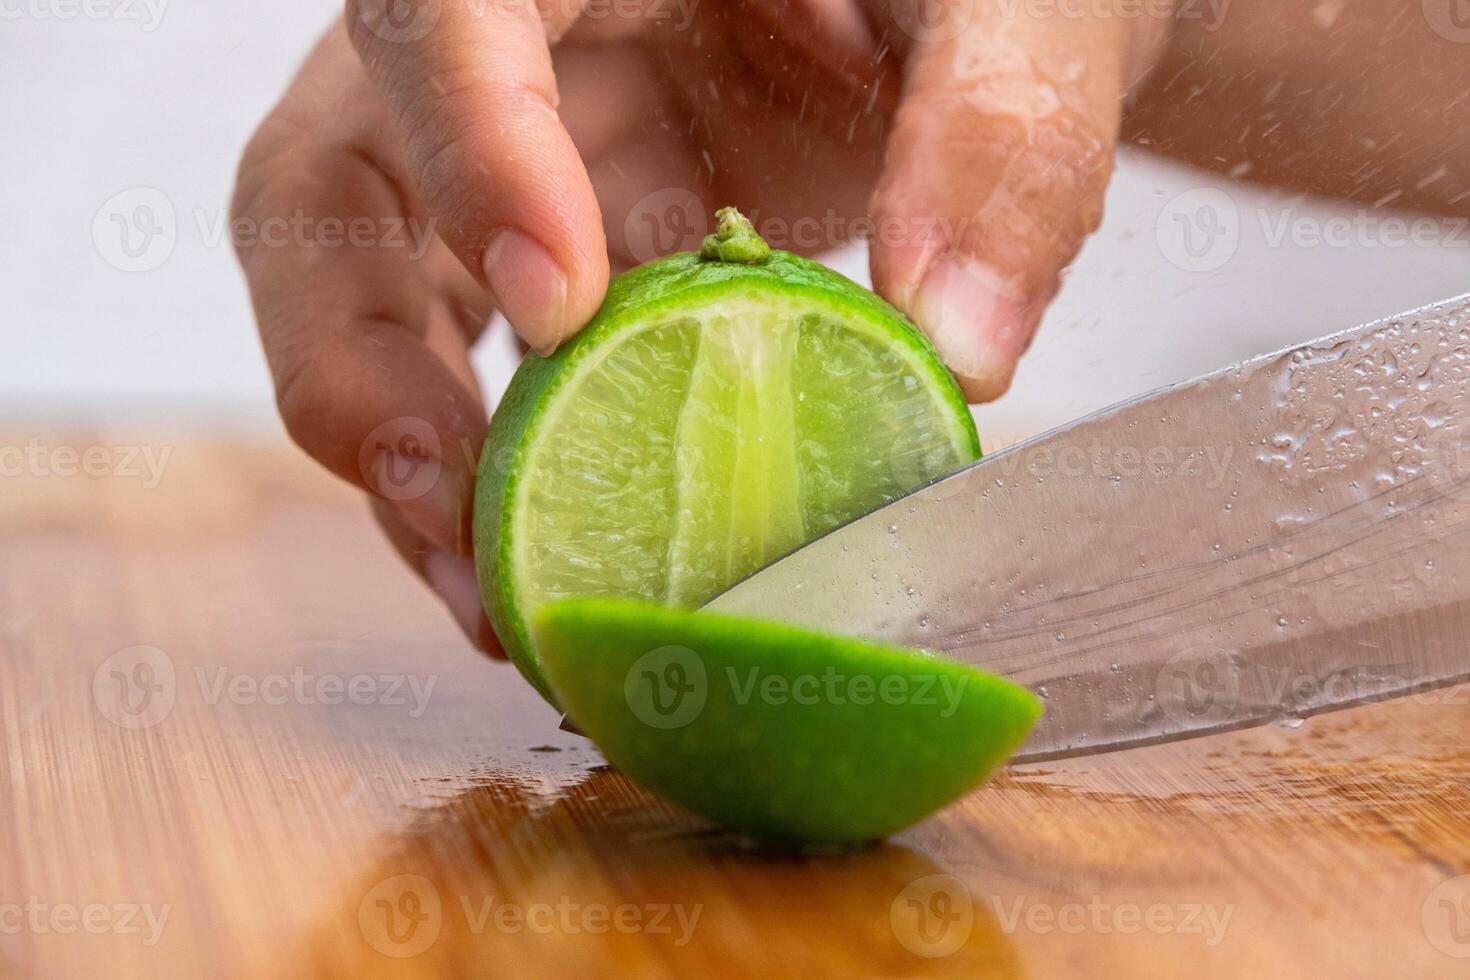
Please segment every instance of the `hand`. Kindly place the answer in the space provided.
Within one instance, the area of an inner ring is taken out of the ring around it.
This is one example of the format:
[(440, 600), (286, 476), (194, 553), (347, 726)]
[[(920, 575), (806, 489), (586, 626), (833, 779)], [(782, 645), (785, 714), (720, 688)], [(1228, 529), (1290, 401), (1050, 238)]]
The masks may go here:
[[(606, 288), (609, 271), (651, 257), (639, 218), (665, 218), (667, 201), (695, 201), (704, 214), (732, 202), (757, 215), (821, 218), (814, 233), (772, 243), (812, 253), (871, 227), (874, 282), (929, 331), (973, 399), (1000, 394), (1066, 262), (1097, 220), (1136, 32), (1131, 28), (977, 18), (914, 37), (851, 6), (651, 0), (635, 18), (536, 12), (521, 0), (442, 0), (413, 9), (433, 22), (387, 20), (383, 0), (360, 0), (320, 43), (244, 154), (233, 208), (239, 247), (285, 423), (294, 439), (328, 468), (372, 493), (374, 513), (401, 554), (443, 597), (468, 635), (488, 651), (498, 649), (480, 606), (468, 538), (475, 464), (487, 417), (466, 353), (496, 308), (534, 349), (547, 353), (591, 318)], [(332, 220), (365, 233), (342, 248), (323, 245)], [(268, 241), (272, 221), (299, 230)]]

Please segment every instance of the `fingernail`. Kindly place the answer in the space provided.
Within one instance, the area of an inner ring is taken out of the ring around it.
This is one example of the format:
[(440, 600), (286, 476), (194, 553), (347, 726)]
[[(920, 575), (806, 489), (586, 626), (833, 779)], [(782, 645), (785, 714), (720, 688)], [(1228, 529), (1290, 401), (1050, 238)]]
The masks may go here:
[(487, 626), (481, 594), (473, 561), (436, 551), (428, 557), (425, 566), (425, 575), (431, 587), (441, 598), (466, 636), (483, 650), (485, 639), (482, 629), (482, 623)]
[(1020, 300), (997, 272), (983, 264), (952, 256), (938, 260), (926, 274), (916, 296), (913, 313), (971, 402), (991, 401), (1008, 389), (1017, 361), (1026, 348), (1033, 330), (1028, 304)]
[(495, 233), (485, 251), (483, 259), (484, 274), (499, 310), (523, 339), (542, 356), (550, 355), (567, 332), (565, 321), (569, 279), (544, 246), (533, 238), (514, 228), (506, 228)]
[(452, 471), (437, 459), (415, 460), (414, 464), (419, 468), (411, 481), (405, 482), (401, 477), (404, 467), (401, 455), (393, 453), (380, 453), (373, 461), (372, 474), (373, 488), (378, 495), (391, 502), (411, 526), (439, 548), (457, 556), (468, 555), (470, 550), (467, 513), (468, 489), (462, 486)]

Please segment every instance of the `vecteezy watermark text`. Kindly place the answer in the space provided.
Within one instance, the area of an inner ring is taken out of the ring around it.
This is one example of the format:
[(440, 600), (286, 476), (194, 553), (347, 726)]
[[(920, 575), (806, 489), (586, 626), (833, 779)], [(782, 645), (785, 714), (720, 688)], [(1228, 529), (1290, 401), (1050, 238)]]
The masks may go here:
[(1118, 483), (1138, 479), (1197, 481), (1207, 489), (1215, 490), (1224, 486), (1236, 472), (1232, 464), (1236, 447), (1186, 443), (1143, 445), (1110, 443), (1095, 437), (1086, 444), (1055, 445), (1045, 442), (1032, 446), (1021, 446), (990, 457), (985, 465), (968, 470), (931, 488), (930, 495), (976, 491), (975, 481), (1007, 483), (1028, 478), (1040, 480), (1056, 477), (1067, 479), (1102, 478)]
[(131, 187), (111, 196), (94, 214), (91, 232), (94, 246), (107, 265), (124, 272), (147, 272), (162, 267), (172, 255), (182, 235), (191, 234), (204, 249), (220, 248), (232, 243), (240, 250), (292, 248), (305, 249), (394, 249), (403, 251), (411, 260), (420, 260), (432, 245), (437, 235), (434, 220), (400, 215), (316, 216), (299, 209), (291, 213), (258, 219), (241, 215), (231, 215), (224, 209), (197, 207), (181, 211), (167, 194), (153, 187)]
[(454, 4), (456, 16), (467, 16), (478, 19), (493, 16), (516, 22), (538, 17), (545, 23), (560, 25), (579, 19), (585, 21), (623, 20), (655, 23), (681, 33), (691, 27), (700, 0), (361, 0), (355, 5), (358, 19), (378, 38), (391, 44), (411, 44), (423, 41), (439, 26), (447, 5)]
[(489, 15), (518, 16), (525, 12), (554, 23), (566, 23), (573, 20), (598, 22), (607, 21), (635, 21), (655, 24), (675, 32), (683, 32), (692, 25), (701, 0), (461, 0), (473, 16), (480, 17)]
[(936, 873), (910, 881), (891, 902), (890, 925), (901, 945), (915, 954), (929, 959), (952, 955), (967, 943), (981, 909), (988, 910), (1003, 933), (1131, 935), (1140, 934), (1198, 936), (1206, 947), (1215, 947), (1225, 939), (1235, 905), (1200, 902), (1118, 902), (1096, 895), (1080, 900), (1041, 900), (1022, 895), (1007, 897), (992, 894), (981, 900), (962, 881), (950, 874)]
[[(726, 684), (731, 702), (742, 707), (756, 702), (764, 705), (806, 707), (818, 705), (910, 705), (932, 710), (941, 718), (951, 717), (958, 709), (968, 680), (940, 669), (878, 675), (843, 672), (830, 665), (819, 672), (791, 675), (764, 671), (758, 666), (742, 670), (727, 666), (713, 678)], [(653, 649), (634, 662), (625, 676), (624, 697), (634, 716), (651, 727), (662, 729), (682, 728), (700, 716), (711, 694), (711, 680), (701, 656), (689, 647), (671, 645)]]
[(938, 717), (950, 718), (958, 708), (967, 678), (936, 673), (890, 674), (879, 677), (866, 674), (848, 675), (828, 665), (821, 673), (790, 676), (764, 672), (757, 666), (742, 672), (727, 666), (724, 673), (737, 704), (744, 705), (756, 701), (763, 704), (811, 706), (819, 704), (867, 706), (875, 704), (896, 705), (907, 704), (938, 708)]
[(1196, 902), (1153, 902), (1144, 904), (1133, 902), (1114, 902), (1095, 895), (1084, 901), (1047, 902), (1032, 900), (1024, 896), (1003, 900), (998, 896), (990, 896), (989, 904), (1002, 930), (1008, 933), (1027, 932), (1041, 935), (1055, 933), (1074, 935), (1090, 933), (1131, 935), (1138, 934), (1199, 936), (1206, 947), (1213, 948), (1223, 941), (1234, 910), (1233, 904), (1220, 905)]
[[(1288, 721), (1325, 706), (1403, 699), (1425, 705), (1462, 705), (1470, 703), (1470, 690), (1462, 686), (1445, 687), (1425, 679), (1412, 663), (1310, 665), (1310, 669), (1291, 662), (1271, 663), (1254, 662), (1233, 651), (1207, 644), (1190, 647), (1170, 657), (1157, 674), (1154, 693), (1158, 707), (1168, 718), (1200, 724), (1222, 725), (1267, 711), (1276, 711), (1280, 720)], [(1291, 626), (1284, 617), (1277, 621), (1284, 634)]]
[(1089, 444), (1056, 447), (1044, 445), (1021, 449), (997, 458), (988, 465), (985, 474), (1012, 477), (1023, 475), (1042, 478), (1050, 476), (1075, 477), (1093, 476), (1107, 478), (1130, 479), (1145, 477), (1189, 479), (1202, 480), (1208, 489), (1219, 489), (1231, 473), (1230, 464), (1234, 451), (1234, 446), (1191, 445), (1187, 444), (1142, 446), (1106, 444), (1095, 437)]
[(1204, 31), (1213, 32), (1222, 26), (1232, 0), (999, 0), (999, 9), (1003, 17), (1009, 20), (1024, 18), (1031, 21), (1054, 20), (1131, 21), (1143, 20), (1197, 22)]
[(393, 248), (406, 250), (409, 257), (416, 260), (422, 257), (432, 243), (435, 232), (433, 219), (422, 221), (415, 217), (387, 216), (379, 218), (360, 216), (345, 219), (333, 216), (312, 216), (299, 209), (289, 215), (274, 216), (259, 220), (238, 216), (227, 219), (222, 212), (195, 211), (195, 219), (204, 242), (211, 247), (221, 243), (226, 229), (237, 248), (245, 249), (258, 247), (275, 248), (289, 247), (334, 249), (347, 248)]
[(0, 21), (17, 21), (27, 19), (39, 21), (66, 22), (79, 21), (108, 21), (139, 24), (142, 32), (151, 33), (160, 25), (170, 0), (0, 0)]
[[(854, 242), (894, 247), (962, 241), (973, 222), (969, 218), (946, 216), (885, 216), (849, 215), (830, 210), (818, 215), (807, 215), (790, 218), (753, 209), (747, 215), (759, 235), (773, 248), (812, 253)], [(624, 222), (624, 244), (629, 254), (642, 263), (675, 251), (698, 251), (705, 236), (714, 229), (701, 197), (688, 188), (668, 187), (649, 192), (632, 206)]]
[(159, 485), (174, 447), (136, 444), (122, 445), (95, 444), (83, 446), (68, 444), (51, 444), (34, 437), (23, 445), (0, 445), (0, 478), (32, 477), (37, 478), (71, 478), (79, 476), (139, 480), (144, 489), (153, 489)]
[(1171, 198), (1156, 217), (1155, 236), (1160, 251), (1171, 264), (1187, 272), (1215, 272), (1233, 260), (1246, 233), (1257, 234), (1266, 248), (1329, 249), (1388, 249), (1470, 248), (1470, 219), (1462, 217), (1407, 216), (1372, 208), (1359, 208), (1347, 214), (1319, 215), (1292, 207), (1260, 207), (1244, 212), (1226, 190), (1212, 186), (1187, 190)]
[(237, 705), (263, 704), (270, 706), (297, 705), (376, 705), (408, 708), (407, 716), (415, 719), (424, 715), (438, 679), (436, 675), (386, 673), (322, 674), (310, 672), (299, 666), (288, 672), (259, 675), (232, 671), (227, 667), (195, 668), (197, 682), (204, 702), (212, 706), (224, 702)]
[(147, 903), (48, 902), (33, 894), (24, 902), (0, 902), (0, 935), (72, 935), (77, 934), (139, 936), (144, 947), (154, 947), (161, 938), (173, 906), (167, 904), (156, 906)]
[(450, 914), (459, 914), (464, 929), (474, 935), (489, 933), (569, 936), (615, 934), (667, 937), (674, 946), (683, 947), (691, 941), (703, 910), (703, 903), (609, 903), (580, 901), (563, 894), (554, 901), (527, 902), (509, 901), (492, 894), (481, 895), (459, 894), (453, 903), (446, 903), (433, 882), (420, 874), (399, 874), (378, 882), (364, 894), (358, 908), (358, 927), (369, 945), (383, 955), (395, 958), (409, 958), (426, 952), (438, 939)]
[[(425, 714), (437, 683), (438, 675), (383, 672), (338, 673), (314, 671), (298, 666), (286, 671), (260, 673), (236, 671), (227, 666), (195, 666), (194, 674), (199, 700), (212, 708), (221, 704), (276, 707), (290, 705), (336, 707), (344, 705), (406, 708), (407, 716), (416, 720)], [(105, 659), (94, 672), (92, 686), (93, 698), (102, 716), (122, 728), (143, 729), (159, 724), (171, 714), (182, 691), (187, 691), (170, 656), (156, 646), (139, 645), (119, 650)]]

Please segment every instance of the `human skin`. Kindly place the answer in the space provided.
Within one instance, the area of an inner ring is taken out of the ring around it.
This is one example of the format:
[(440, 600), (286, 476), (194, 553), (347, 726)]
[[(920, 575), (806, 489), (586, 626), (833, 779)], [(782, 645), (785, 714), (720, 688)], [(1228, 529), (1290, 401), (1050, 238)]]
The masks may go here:
[[(1125, 138), (1197, 164), (1318, 193), (1453, 214), (1470, 213), (1470, 106), (1462, 82), (1470, 45), (1433, 6), (1377, 0), (1308, 4), (1285, 0), (943, 0), (539, 0), (416, 0), (388, 19), (386, 0), (350, 0), (245, 150), (232, 209), (235, 227), (258, 228), (273, 219), (367, 219), (389, 239), (397, 221), (418, 232), (410, 248), (237, 238), (282, 416), (293, 439), (331, 471), (363, 488), (392, 544), (441, 597), (472, 641), (497, 654), (469, 558), (473, 479), (489, 416), (467, 356), (494, 311), (504, 315), (526, 346), (548, 353), (591, 318), (613, 273), (648, 257), (639, 222), (668, 217), (670, 200), (704, 211), (732, 204), (753, 215), (817, 221), (818, 238), (774, 244), (813, 253), (875, 228), (868, 243), (874, 287), (928, 333), (972, 402), (1002, 395), (1067, 265), (1099, 221), (1116, 143)], [(429, 474), (405, 493), (393, 474)]]

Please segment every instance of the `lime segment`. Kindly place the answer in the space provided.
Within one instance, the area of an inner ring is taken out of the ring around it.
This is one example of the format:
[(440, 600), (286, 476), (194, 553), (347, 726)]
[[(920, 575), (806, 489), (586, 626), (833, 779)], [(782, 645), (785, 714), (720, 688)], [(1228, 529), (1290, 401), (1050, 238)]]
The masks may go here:
[(702, 326), (690, 387), (675, 435), (677, 480), (675, 532), (670, 550), (666, 602), (688, 606), (704, 601), (724, 586), (801, 543), (805, 536), (799, 498), (801, 486), (796, 449), (792, 372), (798, 325), (777, 312), (749, 310), (741, 317), (712, 316)]
[(874, 839), (904, 828), (972, 789), (1018, 748), (1042, 712), (1039, 700), (1014, 683), (961, 664), (891, 647), (767, 622), (603, 598), (567, 600), (544, 605), (534, 618), (538, 647), (551, 685), (565, 707), (613, 765), (652, 791), (754, 838), (791, 843), (849, 844)]

